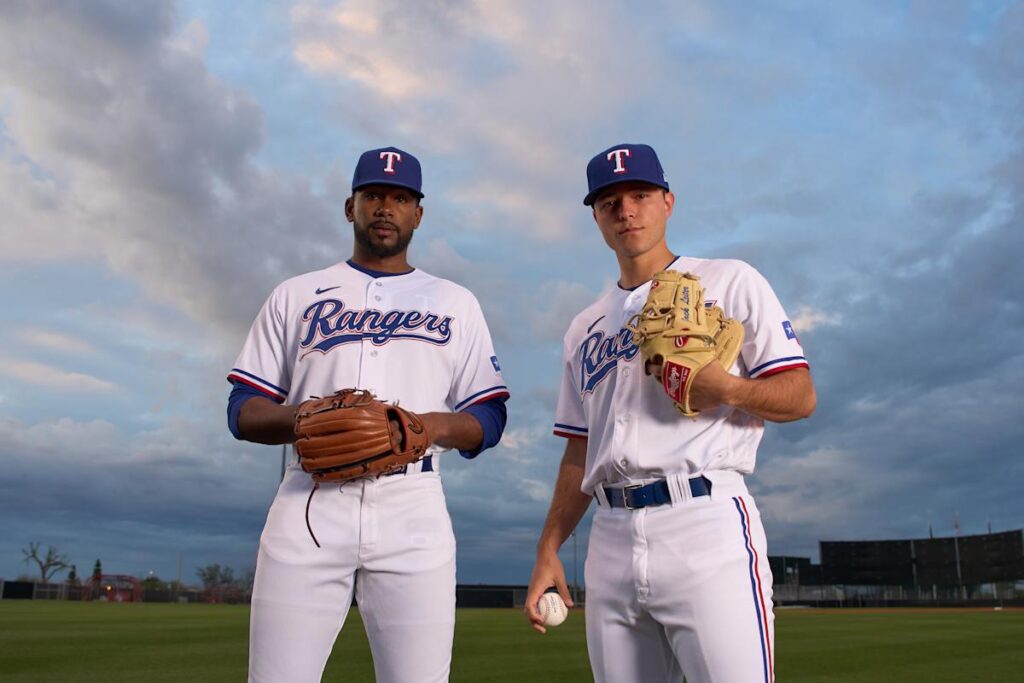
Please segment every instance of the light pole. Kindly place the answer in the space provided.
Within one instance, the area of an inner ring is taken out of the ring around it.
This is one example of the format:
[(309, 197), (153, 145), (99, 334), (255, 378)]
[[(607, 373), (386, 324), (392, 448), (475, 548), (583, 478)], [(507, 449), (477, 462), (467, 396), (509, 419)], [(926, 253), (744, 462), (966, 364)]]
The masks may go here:
[(574, 529), (571, 534), (573, 539), (573, 553), (574, 557), (573, 564), (573, 588), (572, 599), (575, 604), (578, 600), (578, 593), (577, 568), (578, 564), (577, 539), (576, 529)]

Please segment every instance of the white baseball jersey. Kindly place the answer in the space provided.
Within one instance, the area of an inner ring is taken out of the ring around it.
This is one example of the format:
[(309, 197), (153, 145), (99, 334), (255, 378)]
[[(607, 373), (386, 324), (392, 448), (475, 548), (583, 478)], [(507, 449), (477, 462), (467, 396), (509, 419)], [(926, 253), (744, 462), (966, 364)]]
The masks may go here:
[(340, 389), (350, 387), (369, 390), (382, 400), (399, 403), (413, 412), (456, 412), (474, 404), (508, 394), (477, 298), (465, 288), (417, 269), (401, 275), (374, 278), (344, 262), (325, 269), (295, 277), (279, 285), (264, 304), (228, 378), (254, 387), (280, 403), (296, 404), (314, 396), (327, 396)]
[[(612, 485), (666, 477), (673, 474), (692, 474), (729, 469), (746, 475), (754, 470), (757, 447), (763, 435), (763, 419), (725, 406), (701, 412), (696, 419), (682, 419), (658, 382), (645, 375), (639, 351), (624, 324), (645, 305), (651, 282), (631, 290), (614, 288), (574, 318), (564, 338), (563, 374), (554, 432), (559, 436), (588, 438), (586, 472), (581, 490), (592, 495), (599, 484)], [(667, 269), (697, 274), (705, 291), (705, 304), (718, 306), (745, 326), (745, 341), (732, 373), (741, 377), (756, 378), (808, 365), (794, 330), (771, 287), (759, 272), (742, 261), (679, 257)]]

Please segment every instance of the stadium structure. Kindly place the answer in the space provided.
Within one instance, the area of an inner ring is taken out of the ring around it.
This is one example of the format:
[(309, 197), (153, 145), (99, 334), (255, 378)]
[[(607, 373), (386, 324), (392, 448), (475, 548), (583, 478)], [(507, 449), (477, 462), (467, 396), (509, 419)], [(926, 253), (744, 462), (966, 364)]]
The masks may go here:
[(838, 604), (849, 602), (860, 604), (924, 603), (928, 604), (1018, 600), (1024, 597), (1024, 529), (1003, 532), (949, 537), (893, 540), (845, 541), (819, 541), (820, 564), (811, 564), (809, 557), (769, 557), (774, 577), (774, 596), (777, 604), (795, 603)]

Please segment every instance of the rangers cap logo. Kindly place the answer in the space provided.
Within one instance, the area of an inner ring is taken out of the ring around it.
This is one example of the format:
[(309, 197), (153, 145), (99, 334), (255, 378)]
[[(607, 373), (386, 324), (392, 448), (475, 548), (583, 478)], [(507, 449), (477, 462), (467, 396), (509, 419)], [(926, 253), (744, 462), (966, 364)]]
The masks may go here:
[(396, 161), (400, 163), (402, 160), (402, 156), (400, 152), (386, 150), (381, 152), (380, 153), (380, 159), (385, 160), (386, 158), (386, 162), (383, 171), (386, 174), (393, 175), (396, 173), (394, 165)]
[(623, 158), (631, 156), (631, 151), (627, 148), (622, 148), (611, 151), (605, 156), (610, 162), (614, 157), (614, 167), (612, 171), (615, 174), (624, 174), (627, 170), (623, 162)]

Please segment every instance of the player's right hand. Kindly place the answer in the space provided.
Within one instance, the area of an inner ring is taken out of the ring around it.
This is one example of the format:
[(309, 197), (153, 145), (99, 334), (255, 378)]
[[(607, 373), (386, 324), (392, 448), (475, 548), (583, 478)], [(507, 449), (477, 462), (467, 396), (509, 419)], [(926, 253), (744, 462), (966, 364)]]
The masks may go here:
[(563, 565), (555, 552), (539, 553), (531, 576), (524, 607), (524, 614), (531, 624), (532, 628), (542, 634), (546, 633), (546, 629), (543, 625), (543, 619), (537, 608), (540, 597), (551, 587), (555, 587), (566, 606), (570, 608), (574, 606), (566, 582)]

